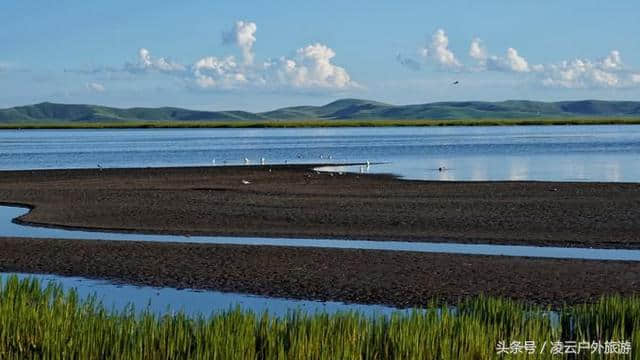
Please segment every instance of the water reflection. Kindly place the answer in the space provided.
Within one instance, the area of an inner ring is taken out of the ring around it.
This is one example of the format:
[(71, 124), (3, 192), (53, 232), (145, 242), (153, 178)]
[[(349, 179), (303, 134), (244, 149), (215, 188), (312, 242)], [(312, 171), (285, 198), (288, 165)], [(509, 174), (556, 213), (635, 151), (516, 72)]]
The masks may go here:
[[(566, 181), (638, 182), (633, 176), (640, 175), (638, 169), (630, 169), (631, 164), (640, 166), (640, 160), (594, 157), (577, 161), (572, 158), (557, 158), (536, 156), (526, 157), (510, 157), (496, 158), (476, 156), (451, 159), (437, 158), (430, 160), (401, 161), (394, 163), (373, 164), (366, 172), (399, 174), (403, 178), (408, 179), (450, 181), (491, 181), (499, 180), (522, 181), (536, 180), (541, 181)], [(359, 165), (353, 166), (333, 166), (319, 167), (322, 171), (339, 172), (365, 172), (359, 170)]]
[[(99, 163), (104, 167), (213, 166), (212, 159), (216, 159), (216, 165), (243, 164), (246, 157), (253, 164), (259, 164), (262, 157), (270, 164), (317, 163), (327, 162), (348, 163), (360, 162), (385, 163), (362, 171), (389, 173), (412, 179), (439, 180), (540, 180), (563, 181), (613, 181), (640, 182), (640, 125), (611, 125), (607, 126), (532, 126), (508, 127), (395, 128), (283, 129), (165, 129), (107, 130), (66, 130), (0, 131), (0, 169), (81, 168), (95, 168)], [(454, 170), (444, 173), (432, 170), (444, 167)]]
[(508, 180), (517, 181), (525, 180), (529, 178), (529, 171), (528, 164), (526, 160), (521, 160), (511, 159), (510, 163)]

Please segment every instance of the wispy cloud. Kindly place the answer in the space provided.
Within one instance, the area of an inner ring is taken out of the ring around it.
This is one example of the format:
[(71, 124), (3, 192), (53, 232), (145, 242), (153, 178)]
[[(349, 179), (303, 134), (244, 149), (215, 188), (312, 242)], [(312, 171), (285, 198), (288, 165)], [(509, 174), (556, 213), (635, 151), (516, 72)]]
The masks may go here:
[(403, 66), (411, 70), (415, 71), (419, 71), (422, 67), (421, 63), (413, 58), (409, 57), (406, 56), (399, 52), (396, 56), (396, 60)]
[(90, 90), (91, 92), (95, 92), (100, 93), (105, 91), (106, 90), (104, 86), (102, 84), (94, 82), (89, 82), (85, 84), (86, 89)]
[(27, 73), (31, 72), (31, 69), (12, 62), (4, 62), (0, 61), (0, 73), (7, 73), (11, 72), (13, 73), (17, 72), (22, 73)]
[(151, 56), (151, 52), (145, 48), (141, 48), (138, 52), (138, 61), (135, 63), (129, 63), (125, 64), (124, 69), (129, 72), (134, 73), (152, 71), (163, 72), (167, 73), (182, 72), (186, 71), (186, 66), (172, 61), (164, 57), (156, 58)]

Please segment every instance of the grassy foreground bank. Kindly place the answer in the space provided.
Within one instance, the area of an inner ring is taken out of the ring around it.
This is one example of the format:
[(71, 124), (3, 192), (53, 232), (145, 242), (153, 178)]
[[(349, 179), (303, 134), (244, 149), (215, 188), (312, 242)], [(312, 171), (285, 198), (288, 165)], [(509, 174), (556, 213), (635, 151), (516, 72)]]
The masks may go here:
[[(577, 356), (568, 354), (554, 355), (551, 350), (554, 343), (561, 341), (566, 345), (573, 341), (599, 342), (604, 346), (607, 341), (625, 341), (632, 345), (631, 353), (618, 358), (638, 358), (640, 354), (640, 298), (606, 297), (594, 304), (561, 309), (557, 317), (549, 315), (546, 309), (497, 298), (474, 298), (458, 303), (456, 311), (443, 307), (430, 311), (369, 317), (357, 313), (323, 314), (308, 315), (295, 311), (283, 319), (236, 309), (206, 317), (191, 318), (181, 314), (157, 316), (147, 312), (137, 315), (133, 308), (117, 311), (109, 311), (93, 298), (81, 301), (74, 291), (65, 292), (56, 284), (43, 285), (38, 280), (10, 277), (0, 283), (0, 359), (66, 359), (70, 358), (93, 359), (329, 359), (480, 359), (503, 358), (551, 359), (566, 358), (613, 358), (600, 353), (582, 350)], [(508, 345), (514, 342), (535, 342), (535, 354), (529, 354), (523, 349), (516, 354), (499, 355), (496, 348), (502, 341)]]
[(612, 125), (616, 124), (623, 125), (640, 124), (640, 118), (626, 117), (560, 117), (556, 118), (520, 118), (498, 119), (468, 119), (432, 120), (428, 119), (406, 120), (302, 120), (264, 121), (129, 121), (107, 122), (63, 122), (25, 123), (8, 123), (0, 124), (0, 129), (107, 129), (130, 128), (313, 128), (336, 127), (375, 127), (416, 126), (422, 127), (433, 126), (504, 126), (527, 125)]

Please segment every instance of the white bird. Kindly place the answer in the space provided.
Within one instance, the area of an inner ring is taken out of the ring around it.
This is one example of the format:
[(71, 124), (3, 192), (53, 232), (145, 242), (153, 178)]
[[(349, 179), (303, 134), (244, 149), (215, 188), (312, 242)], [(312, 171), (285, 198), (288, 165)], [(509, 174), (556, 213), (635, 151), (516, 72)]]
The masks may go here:
[(216, 164), (216, 159), (214, 159), (216, 158), (212, 159), (212, 164)]
[(265, 158), (263, 157), (259, 160), (261, 161), (261, 165), (265, 165)]
[(244, 180), (243, 178), (242, 183), (242, 184), (249, 185), (247, 184), (251, 184), (251, 182), (247, 180)]
[(370, 167), (370, 163), (367, 159), (366, 164), (366, 168), (369, 169)]
[(249, 164), (250, 162), (251, 161), (247, 158), (244, 158), (244, 162), (245, 164)]

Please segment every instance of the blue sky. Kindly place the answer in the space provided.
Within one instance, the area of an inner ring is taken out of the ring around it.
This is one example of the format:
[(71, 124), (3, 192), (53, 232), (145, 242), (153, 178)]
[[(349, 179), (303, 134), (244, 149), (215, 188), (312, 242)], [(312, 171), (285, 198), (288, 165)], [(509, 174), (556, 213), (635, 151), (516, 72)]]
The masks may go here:
[(634, 1), (511, 1), (312, 1), (204, 1), (172, 2), (111, 0), (102, 2), (71, 1), (39, 2), (27, 0), (3, 3), (0, 8), (0, 108), (40, 102), (89, 103), (123, 107), (138, 106), (175, 106), (212, 110), (242, 109), (256, 111), (292, 105), (321, 104), (343, 97), (364, 98), (399, 104), (452, 100), (487, 100), (528, 99), (549, 101), (592, 98), (638, 100), (640, 96), (640, 2)]

